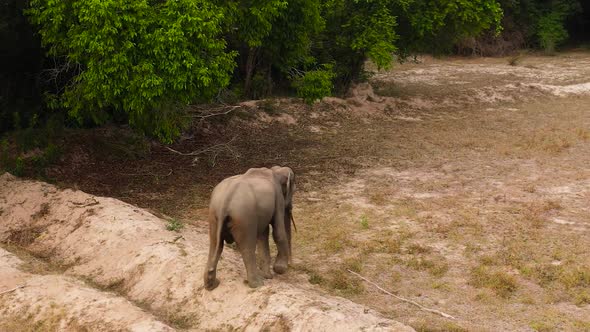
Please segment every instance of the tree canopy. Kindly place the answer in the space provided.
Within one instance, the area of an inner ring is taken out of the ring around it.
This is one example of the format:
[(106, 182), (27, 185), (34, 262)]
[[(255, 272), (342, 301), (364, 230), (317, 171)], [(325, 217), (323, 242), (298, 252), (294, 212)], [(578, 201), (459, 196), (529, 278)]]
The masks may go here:
[[(350, 83), (363, 78), (363, 66), (368, 59), (381, 68), (391, 67), (394, 54), (400, 58), (416, 52), (449, 52), (462, 40), (487, 34), (498, 35), (509, 18), (526, 34), (529, 44), (552, 50), (568, 37), (567, 23), (584, 9), (577, 0), (232, 0), (228, 1), (182, 0), (70, 0), (8, 0), (2, 7), (3, 25), (0, 29), (6, 48), (25, 42), (30, 44), (20, 50), (37, 50), (28, 61), (40, 79), (21, 83), (36, 86), (37, 99), (44, 98), (46, 107), (37, 108), (29, 118), (47, 108), (66, 113), (80, 124), (103, 123), (111, 118), (127, 122), (132, 126), (165, 142), (172, 141), (187, 122), (183, 111), (187, 104), (212, 101), (225, 89), (239, 98), (258, 98), (271, 94), (273, 90), (292, 91), (309, 102), (336, 91), (344, 92)], [(4, 130), (17, 127), (10, 120), (27, 121), (13, 114), (20, 108), (4, 107), (0, 112)], [(2, 98), (0, 102), (8, 105), (17, 99)], [(13, 31), (28, 38), (10, 38)], [(4, 88), (10, 76), (3, 73), (2, 78)], [(582, 19), (575, 25), (578, 30), (586, 24)], [(42, 55), (40, 42), (47, 54)]]

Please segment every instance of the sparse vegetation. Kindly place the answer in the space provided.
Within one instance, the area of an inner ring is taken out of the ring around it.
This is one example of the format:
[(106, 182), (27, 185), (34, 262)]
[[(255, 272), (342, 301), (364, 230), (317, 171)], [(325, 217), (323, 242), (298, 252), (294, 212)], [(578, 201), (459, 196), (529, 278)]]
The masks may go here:
[(507, 272), (481, 265), (471, 270), (471, 276), (470, 283), (475, 287), (485, 287), (491, 289), (496, 294), (501, 297), (506, 298), (510, 297), (518, 288), (518, 284), (515, 277), (506, 273)]
[(184, 223), (180, 220), (176, 218), (173, 218), (169, 220), (167, 226), (166, 224), (166, 229), (169, 231), (173, 231), (178, 232), (184, 228)]

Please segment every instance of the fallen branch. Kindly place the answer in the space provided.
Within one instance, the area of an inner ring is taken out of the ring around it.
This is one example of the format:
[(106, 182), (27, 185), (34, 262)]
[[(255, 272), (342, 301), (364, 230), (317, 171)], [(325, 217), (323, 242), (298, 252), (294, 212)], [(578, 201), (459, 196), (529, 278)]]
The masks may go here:
[(212, 146), (207, 147), (203, 149), (190, 152), (186, 153), (178, 151), (169, 147), (166, 147), (168, 150), (177, 154), (185, 156), (196, 156), (193, 160), (193, 165), (199, 160), (198, 156), (204, 154), (209, 153), (213, 154), (212, 161), (213, 166), (215, 166), (215, 161), (218, 155), (224, 150), (234, 155), (235, 156), (239, 156), (237, 152), (235, 152), (231, 147), (231, 143), (238, 137), (236, 136), (226, 143), (217, 144)]
[(11, 289), (1, 292), (0, 291), (0, 295), (4, 295), (4, 294), (12, 292), (18, 289), (26, 287), (26, 285), (22, 285), (15, 287)]
[(207, 118), (215, 116), (224, 115), (226, 115), (235, 110), (242, 107), (243, 106), (237, 105), (233, 106), (226, 106), (222, 108), (227, 108), (227, 110), (219, 112), (213, 112), (207, 113), (203, 112), (200, 114), (192, 116), (191, 117), (200, 119), (200, 121), (202, 121)]
[(87, 198), (84, 202), (80, 203), (81, 202), (67, 201), (70, 203), (76, 206), (81, 207), (85, 207), (89, 206), (98, 205), (99, 203), (96, 199), (92, 198)]
[(347, 269), (348, 272), (354, 275), (371, 284), (383, 292), (402, 301), (413, 305), (425, 311), (426, 311), (437, 314), (441, 316), (446, 318), (455, 320), (456, 318), (450, 315), (443, 312), (425, 307), (416, 302), (396, 295), (384, 289), (375, 283), (366, 278), (359, 274), (350, 270), (351, 269)]
[(119, 173), (119, 174), (127, 176), (147, 176), (162, 177), (166, 177), (171, 175), (172, 173), (172, 169), (169, 169), (169, 172), (166, 174), (157, 174), (149, 172), (143, 173)]

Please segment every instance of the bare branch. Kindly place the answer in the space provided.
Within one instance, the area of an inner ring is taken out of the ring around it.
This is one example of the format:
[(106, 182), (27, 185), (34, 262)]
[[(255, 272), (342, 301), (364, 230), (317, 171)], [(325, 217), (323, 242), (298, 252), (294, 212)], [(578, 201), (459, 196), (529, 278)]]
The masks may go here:
[(172, 169), (169, 169), (168, 173), (164, 174), (157, 174), (149, 172), (141, 173), (120, 173), (118, 174), (129, 176), (145, 176), (162, 177), (166, 177), (171, 175), (173, 171)]
[(12, 292), (18, 289), (26, 287), (26, 285), (20, 285), (18, 286), (13, 288), (2, 292), (0, 292), (0, 296), (1, 295)]
[[(224, 115), (228, 114), (233, 111), (237, 109), (243, 107), (240, 105), (235, 105), (233, 106), (224, 106), (220, 108), (216, 109), (212, 112), (204, 112), (196, 107), (193, 106), (191, 109), (195, 111), (196, 111), (197, 115), (192, 115), (189, 117), (201, 119), (201, 121), (204, 119), (215, 116)], [(221, 109), (224, 111), (215, 112), (215, 111), (219, 109)]]
[(229, 141), (225, 143), (218, 144), (211, 146), (198, 150), (186, 153), (178, 151), (169, 147), (166, 147), (168, 150), (177, 154), (185, 156), (196, 156), (193, 160), (193, 165), (199, 160), (199, 156), (205, 154), (212, 154), (212, 163), (214, 167), (217, 156), (224, 151), (234, 155), (234, 157), (239, 157), (239, 154), (232, 148), (231, 144), (236, 140), (237, 136), (235, 136)]
[(399, 296), (392, 293), (384, 289), (375, 283), (366, 278), (359, 274), (348, 269), (347, 270), (348, 272), (354, 275), (371, 284), (383, 292), (389, 295), (402, 301), (416, 306), (422, 310), (437, 314), (441, 316), (446, 318), (455, 320), (456, 318), (450, 315), (438, 310), (427, 308), (416, 302)]

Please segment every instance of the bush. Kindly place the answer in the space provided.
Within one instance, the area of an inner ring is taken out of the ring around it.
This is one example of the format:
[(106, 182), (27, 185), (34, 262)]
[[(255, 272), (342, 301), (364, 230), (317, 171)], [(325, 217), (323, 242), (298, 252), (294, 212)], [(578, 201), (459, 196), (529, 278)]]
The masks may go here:
[(334, 74), (331, 65), (324, 65), (319, 69), (307, 71), (301, 76), (297, 78), (293, 81), (293, 86), (295, 87), (298, 97), (303, 98), (306, 103), (311, 103), (324, 97), (331, 95), (333, 86), (332, 80), (334, 79)]
[(234, 53), (226, 51), (226, 44), (221, 35), (224, 28), (224, 9), (213, 2), (201, 0), (154, 1), (136, 0), (122, 1), (108, 0), (76, 0), (70, 1), (32, 0), (29, 14), (32, 22), (38, 25), (43, 44), (47, 46), (51, 56), (60, 57), (66, 59), (56, 71), (73, 73), (72, 80), (56, 98), (52, 106), (66, 108), (72, 116), (82, 123), (88, 122), (101, 123), (118, 111), (127, 114), (132, 125), (157, 136), (163, 141), (169, 142), (178, 135), (183, 122), (180, 110), (187, 104), (199, 100), (204, 101), (214, 96), (220, 89), (228, 84), (234, 65)]
[(546, 15), (542, 16), (539, 20), (537, 28), (537, 33), (539, 40), (540, 45), (544, 50), (548, 54), (554, 53), (557, 45), (567, 39), (568, 34), (563, 25), (563, 18), (557, 13), (552, 12)]

